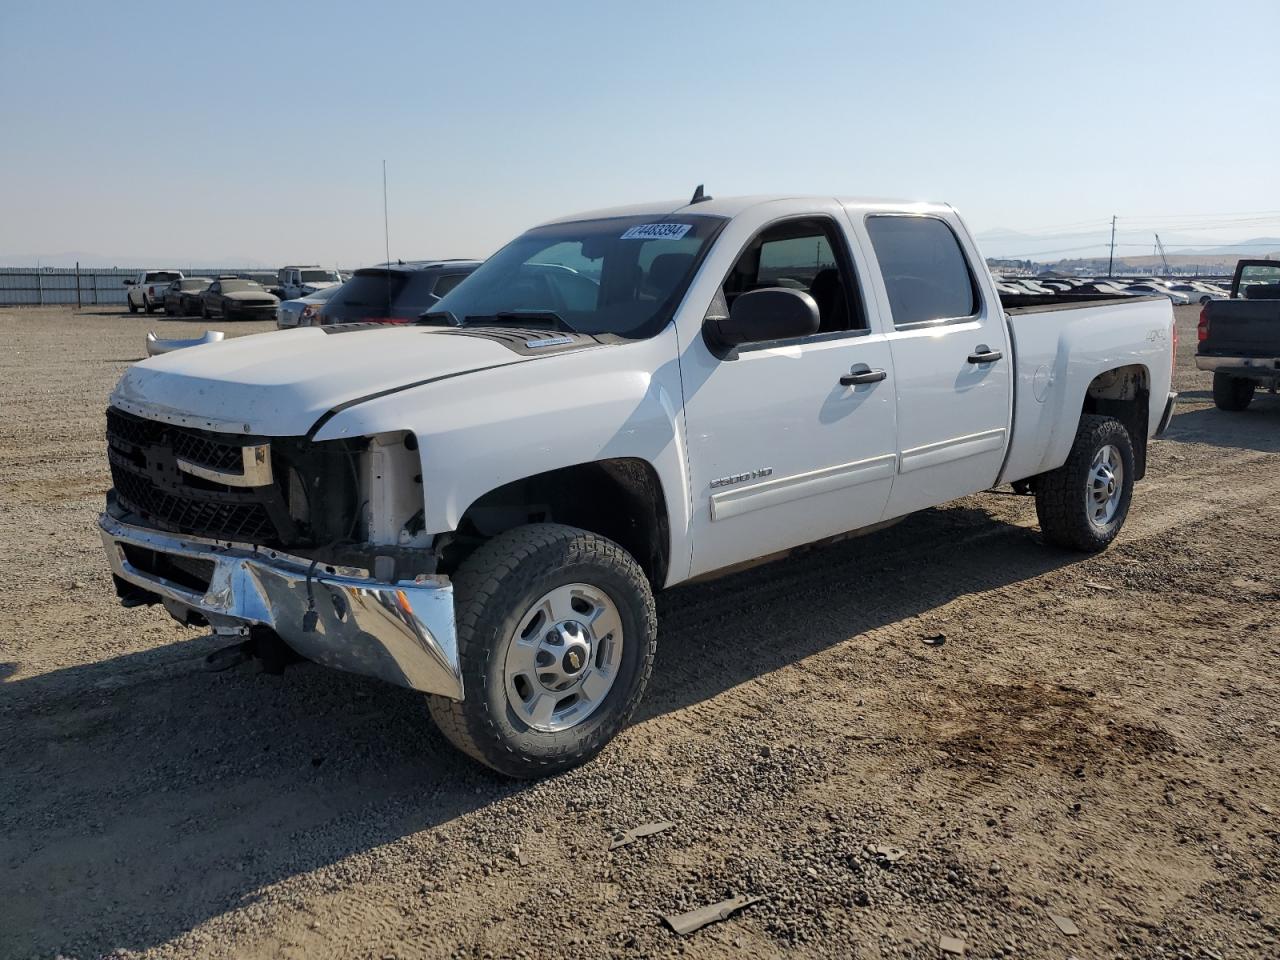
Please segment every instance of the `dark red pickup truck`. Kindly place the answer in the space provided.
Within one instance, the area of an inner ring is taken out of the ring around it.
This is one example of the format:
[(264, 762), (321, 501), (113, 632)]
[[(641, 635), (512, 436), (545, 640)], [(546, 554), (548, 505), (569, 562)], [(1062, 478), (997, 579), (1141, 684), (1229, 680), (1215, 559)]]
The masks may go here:
[(1259, 384), (1275, 393), (1280, 381), (1280, 260), (1240, 260), (1233, 278), (1231, 299), (1207, 302), (1201, 312), (1198, 329), (1197, 368), (1214, 373), (1213, 393), (1216, 406), (1223, 410), (1240, 411), (1249, 405)]

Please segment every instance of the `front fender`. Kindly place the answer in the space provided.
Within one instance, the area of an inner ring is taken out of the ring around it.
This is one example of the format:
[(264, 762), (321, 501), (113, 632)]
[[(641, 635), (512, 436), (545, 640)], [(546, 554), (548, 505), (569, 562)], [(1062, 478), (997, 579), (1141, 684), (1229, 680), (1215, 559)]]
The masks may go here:
[(510, 482), (559, 468), (614, 458), (638, 458), (652, 465), (664, 490), (671, 538), (668, 583), (687, 578), (691, 553), (688, 478), (680, 404), (681, 392), (674, 326), (649, 340), (594, 348), (465, 374), (365, 401), (337, 413), (315, 434), (316, 441), (405, 430), (413, 432), (419, 444), (426, 532), (437, 533), (455, 530), (468, 507), (483, 495)]

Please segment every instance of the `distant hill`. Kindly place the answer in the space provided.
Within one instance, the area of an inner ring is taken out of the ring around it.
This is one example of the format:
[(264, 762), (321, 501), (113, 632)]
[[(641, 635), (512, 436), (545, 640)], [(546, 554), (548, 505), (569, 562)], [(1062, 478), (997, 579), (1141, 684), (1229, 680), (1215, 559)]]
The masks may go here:
[(1276, 251), (1280, 251), (1280, 238), (1265, 237), (1250, 240), (1240, 243), (1194, 250), (1180, 250), (1179, 255), (1204, 256), (1212, 256), (1217, 255), (1232, 256), (1236, 258), (1270, 254), (1274, 256)]

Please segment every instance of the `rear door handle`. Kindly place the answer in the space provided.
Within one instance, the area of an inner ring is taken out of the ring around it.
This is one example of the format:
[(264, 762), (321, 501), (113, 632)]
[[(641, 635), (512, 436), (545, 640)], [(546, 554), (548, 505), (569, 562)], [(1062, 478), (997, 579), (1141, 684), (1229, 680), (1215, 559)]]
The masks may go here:
[(996, 351), (990, 350), (985, 344), (981, 344), (967, 358), (968, 362), (972, 364), (983, 364), (992, 363), (1001, 359), (1003, 355), (1001, 351)]
[(857, 366), (851, 369), (850, 373), (840, 377), (839, 381), (841, 385), (848, 386), (873, 383), (885, 380), (887, 376), (885, 369), (871, 369), (860, 365), (861, 369)]

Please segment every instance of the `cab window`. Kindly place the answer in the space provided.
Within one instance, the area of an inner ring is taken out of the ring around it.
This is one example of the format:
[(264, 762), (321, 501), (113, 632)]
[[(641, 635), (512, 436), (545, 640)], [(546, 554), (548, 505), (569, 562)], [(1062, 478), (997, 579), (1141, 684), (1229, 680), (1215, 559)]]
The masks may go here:
[(867, 218), (866, 223), (888, 296), (894, 324), (897, 328), (971, 317), (977, 313), (979, 305), (977, 287), (959, 242), (951, 228), (940, 218), (923, 216), (873, 215)]
[(748, 291), (774, 287), (783, 287), (807, 292), (818, 306), (820, 318), (819, 334), (865, 330), (867, 325), (848, 257), (834, 223), (826, 218), (803, 218), (774, 224), (761, 231), (745, 249), (724, 282), (722, 289), (726, 305), (731, 308), (736, 297)]

